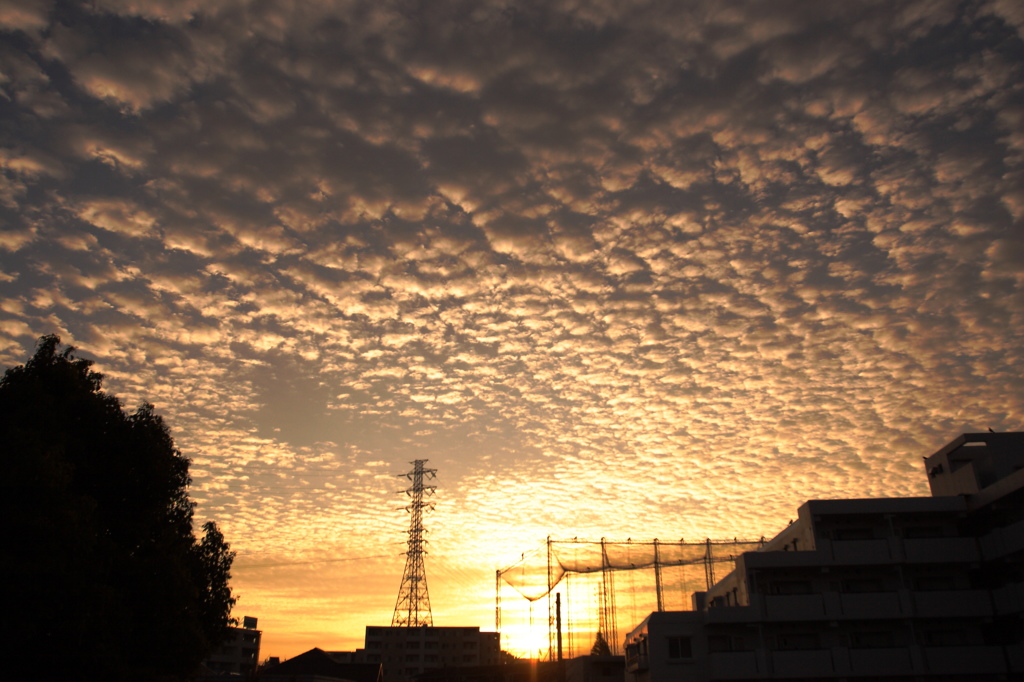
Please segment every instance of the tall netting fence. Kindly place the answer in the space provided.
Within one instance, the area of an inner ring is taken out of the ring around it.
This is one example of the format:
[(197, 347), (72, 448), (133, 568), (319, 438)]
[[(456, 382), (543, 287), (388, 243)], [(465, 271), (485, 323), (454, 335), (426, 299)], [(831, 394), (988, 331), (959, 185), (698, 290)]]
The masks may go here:
[(694, 542), (579, 540), (547, 540), (543, 545), (523, 554), (520, 560), (496, 573), (496, 628), (503, 633), (503, 641), (520, 654), (541, 658), (571, 657), (589, 653), (599, 631), (614, 653), (620, 653), (622, 636), (652, 612), (691, 610), (693, 592), (705, 590), (734, 569), (736, 559), (741, 553), (759, 550), (766, 540), (706, 540)]

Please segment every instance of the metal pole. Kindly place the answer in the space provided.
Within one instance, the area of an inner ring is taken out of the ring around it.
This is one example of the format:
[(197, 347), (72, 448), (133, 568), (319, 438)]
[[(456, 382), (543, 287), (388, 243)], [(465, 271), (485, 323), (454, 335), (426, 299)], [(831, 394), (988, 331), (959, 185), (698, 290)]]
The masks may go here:
[(551, 544), (551, 537), (547, 536), (547, 595), (548, 613), (547, 626), (549, 645), (548, 661), (553, 660), (552, 624), (553, 625), (551, 602), (551, 591), (553, 587), (552, 583)]
[(705, 568), (706, 578), (706, 589), (710, 590), (710, 588), (715, 584), (715, 577), (713, 564), (712, 545), (710, 538), (706, 538)]
[(495, 619), (495, 630), (499, 635), (499, 640), (500, 642), (501, 622), (501, 602), (500, 591), (501, 571), (496, 569), (496, 578)]
[(659, 543), (656, 537), (653, 542), (654, 548), (654, 564), (656, 585), (657, 609), (660, 612), (664, 611), (664, 599), (659, 547)]
[(556, 593), (556, 619), (557, 641), (557, 661), (563, 661), (562, 636), (561, 601), (561, 592)]

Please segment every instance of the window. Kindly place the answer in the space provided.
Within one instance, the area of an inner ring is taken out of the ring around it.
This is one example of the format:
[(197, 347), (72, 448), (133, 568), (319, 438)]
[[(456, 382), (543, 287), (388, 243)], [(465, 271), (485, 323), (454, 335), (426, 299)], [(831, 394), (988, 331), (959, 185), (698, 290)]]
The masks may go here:
[(922, 525), (918, 526), (909, 526), (904, 529), (904, 537), (910, 539), (935, 538), (940, 538), (946, 535), (942, 526), (934, 525)]
[(890, 631), (865, 631), (863, 632), (854, 632), (850, 634), (850, 648), (886, 648), (894, 646), (894, 634)]
[(842, 581), (842, 591), (846, 593), (864, 593), (883, 592), (883, 587), (881, 580), (873, 578), (851, 578)]
[(820, 648), (819, 638), (817, 633), (787, 633), (778, 635), (778, 650), (808, 650)]
[(692, 650), (692, 641), (690, 637), (669, 637), (667, 641), (668, 643), (669, 660), (690, 659), (693, 657)]
[(809, 580), (777, 580), (770, 584), (770, 594), (780, 595), (812, 594), (812, 588)]
[(945, 647), (952, 646), (962, 646), (968, 644), (968, 638), (966, 633), (960, 630), (945, 629), (941, 630), (931, 630), (923, 633), (924, 645), (929, 646)]
[(916, 578), (913, 582), (915, 589), (921, 591), (946, 591), (958, 589), (957, 582), (952, 576), (946, 576), (936, 575), (934, 576), (924, 576)]
[(727, 635), (708, 635), (708, 649), (710, 653), (729, 652), (733, 651), (733, 642), (731, 637)]
[(833, 537), (837, 540), (864, 540), (873, 539), (874, 535), (871, 529), (866, 527), (845, 527), (835, 529)]

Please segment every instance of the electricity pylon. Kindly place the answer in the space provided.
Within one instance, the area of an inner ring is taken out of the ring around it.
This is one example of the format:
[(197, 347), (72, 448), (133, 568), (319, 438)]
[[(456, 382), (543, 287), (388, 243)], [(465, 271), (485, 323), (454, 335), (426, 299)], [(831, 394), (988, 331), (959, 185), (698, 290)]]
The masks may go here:
[(436, 469), (424, 469), (424, 463), (428, 460), (414, 460), (414, 470), (403, 475), (412, 482), (412, 486), (405, 491), (412, 501), (405, 509), (411, 514), (406, 564), (392, 621), (392, 627), (401, 626), (411, 627), (432, 626), (432, 618), (423, 557), (426, 552), (423, 548), (425, 541), (422, 537), (424, 531), (422, 520), (424, 510), (433, 510), (433, 504), (423, 501), (425, 497), (433, 496), (435, 490), (434, 486), (424, 485), (424, 478), (433, 479), (436, 474)]

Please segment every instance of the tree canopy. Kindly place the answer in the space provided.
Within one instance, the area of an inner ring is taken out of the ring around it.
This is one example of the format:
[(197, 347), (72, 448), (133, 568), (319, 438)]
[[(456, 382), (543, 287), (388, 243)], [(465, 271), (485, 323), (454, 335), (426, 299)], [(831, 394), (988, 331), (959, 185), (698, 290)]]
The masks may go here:
[(0, 503), (9, 531), (2, 564), (5, 618), (13, 627), (3, 641), (5, 665), (67, 678), (174, 680), (188, 675), (225, 636), (234, 599), (228, 584), (233, 555), (215, 523), (205, 523), (201, 540), (193, 530), (194, 504), (188, 495), (190, 461), (176, 447), (163, 420), (149, 403), (128, 414), (117, 398), (102, 391), (102, 376), (53, 335), (41, 337), (35, 355), (23, 366), (7, 369), (0, 381)]
[(610, 647), (600, 629), (596, 634), (595, 641), (591, 650), (591, 655), (596, 656), (608, 656), (612, 655)]

